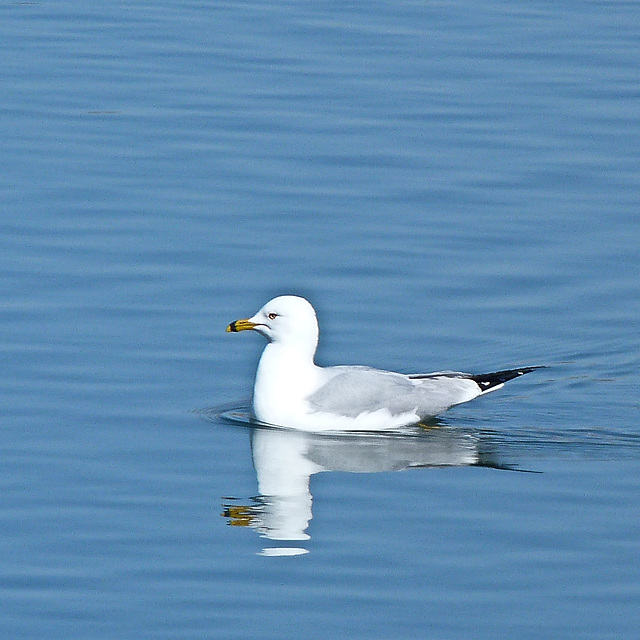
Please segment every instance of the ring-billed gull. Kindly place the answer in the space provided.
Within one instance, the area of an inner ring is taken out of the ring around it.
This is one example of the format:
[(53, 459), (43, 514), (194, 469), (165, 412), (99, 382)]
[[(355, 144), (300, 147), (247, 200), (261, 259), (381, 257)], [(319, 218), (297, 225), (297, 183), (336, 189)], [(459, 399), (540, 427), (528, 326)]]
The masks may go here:
[(530, 372), (539, 367), (525, 367), (479, 375), (449, 371), (408, 375), (361, 366), (318, 367), (314, 362), (319, 333), (316, 311), (306, 299), (296, 296), (278, 296), (267, 303), (252, 318), (236, 320), (227, 327), (228, 332), (254, 330), (269, 340), (260, 359), (254, 385), (253, 410), (256, 418), (262, 423), (311, 431), (340, 430), (359, 430), (376, 431), (410, 425), (437, 415), (451, 407), (500, 388), (507, 381)]

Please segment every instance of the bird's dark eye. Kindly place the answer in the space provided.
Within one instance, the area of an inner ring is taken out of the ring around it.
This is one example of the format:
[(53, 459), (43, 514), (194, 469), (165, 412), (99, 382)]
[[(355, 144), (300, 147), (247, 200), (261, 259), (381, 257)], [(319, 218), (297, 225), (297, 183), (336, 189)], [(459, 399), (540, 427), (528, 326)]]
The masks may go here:
[(271, 320), (273, 320), (279, 315), (273, 312), (268, 314), (268, 318)]

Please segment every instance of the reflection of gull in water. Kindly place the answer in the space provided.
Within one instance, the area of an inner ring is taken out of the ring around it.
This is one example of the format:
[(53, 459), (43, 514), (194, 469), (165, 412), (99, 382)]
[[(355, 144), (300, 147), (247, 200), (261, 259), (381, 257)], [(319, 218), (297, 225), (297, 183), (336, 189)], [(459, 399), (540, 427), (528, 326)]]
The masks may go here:
[(280, 296), (270, 301), (251, 318), (234, 321), (226, 329), (231, 332), (254, 330), (266, 337), (269, 342), (261, 357), (255, 378), (253, 405), (256, 418), (263, 423), (311, 431), (344, 430), (376, 431), (401, 427), (438, 415), (449, 408), (501, 388), (505, 382), (532, 371), (537, 367), (525, 367), (479, 375), (457, 372), (423, 373), (408, 375), (361, 366), (318, 367), (313, 363), (318, 339), (318, 325), (314, 309), (308, 301), (296, 296)]
[[(468, 466), (481, 463), (476, 438), (470, 434), (444, 427), (407, 434), (384, 435), (380, 434), (319, 435), (299, 431), (257, 427), (252, 429), (252, 454), (258, 482), (259, 495), (252, 506), (226, 505), (225, 515), (230, 519), (230, 524), (250, 526), (268, 539), (286, 541), (310, 539), (306, 531), (312, 516), (312, 496), (310, 490), (310, 475), (323, 471), (339, 471), (361, 473), (396, 471), (416, 467)], [(271, 555), (276, 555), (278, 550), (271, 550)]]

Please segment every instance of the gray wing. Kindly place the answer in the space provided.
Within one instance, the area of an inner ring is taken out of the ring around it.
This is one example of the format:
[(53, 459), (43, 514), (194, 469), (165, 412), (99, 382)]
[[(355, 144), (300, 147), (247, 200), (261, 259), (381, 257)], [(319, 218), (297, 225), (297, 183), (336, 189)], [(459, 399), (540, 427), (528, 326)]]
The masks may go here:
[(325, 369), (328, 381), (309, 397), (308, 401), (315, 410), (342, 416), (355, 417), (361, 414), (386, 409), (393, 415), (397, 415), (412, 412), (416, 413), (422, 418), (435, 415), (456, 404), (472, 399), (481, 393), (480, 387), (466, 374), (447, 372), (415, 377), (360, 366), (344, 366)]

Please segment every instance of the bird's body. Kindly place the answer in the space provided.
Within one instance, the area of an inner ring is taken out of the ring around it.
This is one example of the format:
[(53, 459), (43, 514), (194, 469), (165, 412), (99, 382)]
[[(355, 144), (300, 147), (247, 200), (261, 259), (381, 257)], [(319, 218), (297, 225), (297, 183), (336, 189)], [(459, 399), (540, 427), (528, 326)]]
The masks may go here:
[(270, 301), (252, 318), (231, 323), (226, 331), (256, 330), (269, 340), (260, 359), (255, 380), (253, 406), (255, 416), (259, 422), (310, 431), (345, 430), (377, 431), (410, 425), (437, 415), (449, 408), (499, 388), (508, 380), (524, 374), (537, 367), (528, 367), (509, 370), (478, 376), (457, 372), (442, 372), (408, 375), (361, 366), (338, 366), (322, 368), (314, 364), (314, 357), (318, 340), (318, 326), (315, 311), (309, 302), (297, 296), (280, 296)]

